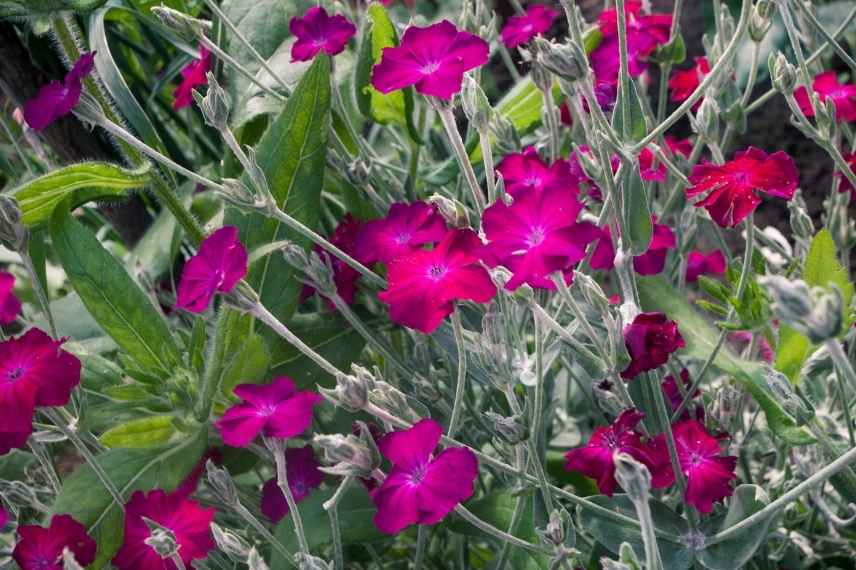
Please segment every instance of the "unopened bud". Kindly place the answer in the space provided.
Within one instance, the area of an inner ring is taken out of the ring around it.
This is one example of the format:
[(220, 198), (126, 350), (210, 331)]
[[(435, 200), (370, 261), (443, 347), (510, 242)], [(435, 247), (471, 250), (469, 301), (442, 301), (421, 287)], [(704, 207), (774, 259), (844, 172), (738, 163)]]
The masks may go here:
[(362, 478), (370, 478), (373, 470), (379, 467), (381, 460), (380, 455), (371, 437), (367, 439), (353, 435), (331, 434), (333, 435), (316, 435), (313, 442), (322, 448), (325, 461), (331, 466), (320, 468), (323, 472), (339, 476), (354, 476)]
[(575, 538), (575, 534), (571, 517), (565, 509), (555, 509), (551, 511), (546, 527), (542, 530), (537, 531), (543, 543), (550, 546), (555, 552), (567, 554), (566, 547)]
[(815, 120), (817, 129), (820, 137), (827, 140), (831, 135), (836, 126), (836, 112), (835, 103), (832, 98), (827, 98), (815, 104)]
[(511, 121), (499, 113), (495, 113), (490, 124), (490, 129), (495, 141), (498, 153), (502, 155), (518, 152), (522, 146), (519, 134)]
[(801, 192), (798, 190), (793, 199), (786, 202), (790, 213), (790, 224), (794, 235), (805, 240), (809, 240), (814, 236), (815, 232), (813, 221), (806, 211), (806, 206), (805, 202), (802, 198)]
[(493, 422), (495, 433), (502, 439), (512, 445), (517, 445), (527, 440), (529, 436), (529, 431), (524, 417), (517, 415), (506, 417), (493, 412), (486, 412), (485, 416)]
[(366, 162), (361, 159), (357, 159), (347, 165), (347, 175), (350, 182), (355, 186), (359, 188), (368, 183), (370, 175), (370, 166)]
[(240, 180), (232, 178), (224, 178), (221, 182), (222, 189), (218, 189), (217, 194), (222, 197), (225, 201), (240, 208), (248, 208), (253, 207), (256, 203), (256, 198), (252, 191)]
[(781, 406), (788, 413), (797, 420), (798, 425), (803, 425), (809, 421), (814, 417), (814, 410), (809, 402), (799, 397), (795, 391), (793, 386), (787, 376), (778, 371), (768, 367), (764, 371), (764, 376), (768, 387), (772, 396)]
[(74, 115), (91, 130), (96, 126), (102, 125), (106, 120), (103, 110), (98, 102), (92, 95), (83, 90), (76, 105), (73, 110)]
[(488, 129), (493, 111), (487, 97), (475, 79), (468, 75), (465, 77), (461, 94), (461, 101), (464, 112), (474, 129), (479, 133), (483, 133)]
[(0, 194), (0, 242), (9, 249), (13, 251), (20, 252), (25, 251), (27, 246), (29, 236), (29, 232), (21, 220), (21, 212), (16, 199), (10, 196)]
[(380, 408), (385, 410), (394, 415), (407, 421), (414, 422), (419, 421), (421, 418), (412, 408), (406, 397), (401, 391), (384, 381), (378, 381), (370, 394), (370, 400)]
[(771, 72), (772, 84), (776, 90), (785, 95), (789, 95), (793, 93), (797, 79), (796, 68), (789, 62), (784, 54), (780, 52), (771, 53), (768, 59), (768, 68)]
[(151, 12), (155, 14), (165, 26), (177, 33), (185, 39), (194, 40), (204, 35), (204, 33), (212, 27), (211, 22), (194, 18), (182, 12), (163, 5), (151, 7)]
[(818, 343), (835, 337), (840, 333), (843, 319), (843, 300), (841, 292), (835, 284), (830, 284), (828, 289), (817, 287), (811, 290), (806, 283), (800, 280), (792, 281), (780, 276), (767, 276), (760, 279), (761, 283), (766, 286), (773, 299), (773, 310), (782, 322), (809, 337), (813, 342)]
[(595, 308), (596, 312), (601, 314), (609, 311), (609, 302), (607, 297), (600, 286), (593, 278), (586, 274), (578, 271), (574, 271), (573, 281), (582, 294), (583, 297), (587, 303)]
[(206, 124), (218, 130), (222, 130), (227, 129), (230, 110), (230, 100), (228, 95), (224, 89), (219, 85), (214, 74), (210, 72), (207, 73), (208, 87), (205, 97), (195, 89), (192, 93), (193, 97), (201, 111)]
[(558, 44), (542, 38), (538, 36), (534, 41), (537, 62), (544, 68), (564, 81), (573, 83), (585, 77), (588, 67), (587, 59), (581, 48), (575, 44)]
[(166, 560), (178, 555), (179, 546), (175, 535), (173, 531), (146, 517), (142, 519), (148, 527), (150, 532), (149, 537), (144, 540), (144, 543), (155, 551), (162, 559)]
[(532, 79), (532, 83), (543, 93), (551, 93), (553, 89), (553, 76), (548, 69), (535, 60), (532, 64), (532, 71), (529, 75)]
[(601, 570), (642, 570), (644, 566), (639, 560), (632, 546), (628, 542), (624, 542), (620, 545), (619, 552), (619, 560), (616, 561), (606, 557), (600, 558)]
[(351, 375), (341, 374), (336, 377), (336, 387), (332, 390), (323, 388), (319, 389), (322, 394), (336, 406), (340, 406), (350, 412), (355, 413), (363, 409), (368, 402), (369, 393), (374, 386), (374, 378), (367, 369), (353, 365)]
[(649, 493), (651, 486), (651, 474), (647, 467), (626, 453), (620, 452), (614, 454), (615, 473), (616, 479), (628, 496), (634, 502), (647, 502), (649, 497)]
[(248, 543), (229, 529), (224, 529), (217, 524), (212, 522), (210, 526), (213, 538), (219, 550), (225, 554), (232, 560), (236, 562), (242, 562), (246, 559), (250, 552), (250, 547)]
[(693, 129), (702, 137), (708, 140), (716, 140), (719, 130), (719, 117), (720, 109), (714, 98), (709, 97), (705, 97), (691, 121)]
[(437, 210), (450, 226), (454, 228), (466, 228), (470, 227), (469, 215), (467, 210), (464, 205), (457, 201), (435, 193), (428, 199), (428, 203), (436, 206)]
[(772, 24), (772, 19), (776, 10), (775, 2), (771, 0), (758, 0), (753, 8), (748, 25), (748, 32), (750, 37), (754, 42), (759, 43), (764, 39)]
[(225, 503), (231, 505), (237, 504), (238, 500), (237, 492), (231, 476), (226, 468), (216, 466), (210, 459), (206, 461), (206, 468), (207, 480), (214, 491), (221, 499)]

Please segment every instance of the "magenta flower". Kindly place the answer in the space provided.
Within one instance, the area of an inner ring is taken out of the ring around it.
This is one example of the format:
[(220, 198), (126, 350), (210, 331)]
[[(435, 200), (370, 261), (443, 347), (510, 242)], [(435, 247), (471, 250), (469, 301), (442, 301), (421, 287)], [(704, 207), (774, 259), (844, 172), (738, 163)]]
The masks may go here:
[[(710, 67), (707, 58), (703, 57), (696, 57), (694, 66), (686, 70), (675, 70), (669, 80), (668, 85), (670, 92), (670, 100), (676, 102), (682, 102), (689, 98), (703, 80), (706, 75), (710, 73)], [(703, 100), (703, 98), (699, 98), (693, 106), (694, 111), (698, 108)]]
[(8, 523), (10, 519), (9, 513), (5, 509), (1, 504), (0, 506), (0, 530), (2, 530)]
[(646, 181), (664, 182), (667, 177), (667, 169), (664, 163), (658, 160), (652, 150), (646, 147), (640, 152), (639, 159), (639, 169), (641, 178)]
[(548, 6), (537, 4), (527, 6), (525, 14), (510, 17), (501, 31), (501, 40), (510, 50), (527, 42), (537, 35), (543, 34), (548, 31), (559, 14), (556, 10)]
[(165, 560), (151, 547), (144, 542), (152, 535), (144, 519), (148, 519), (169, 530), (174, 534), (178, 547), (178, 555), (186, 567), (191, 561), (204, 559), (215, 546), (210, 527), (215, 515), (215, 509), (201, 507), (195, 502), (182, 495), (174, 493), (168, 494), (161, 490), (154, 490), (144, 494), (142, 491), (135, 491), (126, 505), (123, 545), (112, 562), (119, 570), (176, 570), (176, 564), (170, 559)]
[(0, 325), (8, 325), (14, 323), (21, 310), (21, 304), (19, 300), (13, 293), (15, 278), (11, 273), (0, 271)]
[(378, 509), (373, 521), (380, 531), (387, 534), (395, 534), (412, 524), (431, 525), (438, 523), (459, 504), (471, 497), (475, 480), (478, 474), (478, 460), (471, 450), (459, 447), (448, 447), (434, 457), (433, 453), (442, 435), (442, 427), (432, 419), (423, 419), (407, 430), (393, 432), (383, 437), (379, 444), (381, 454), (392, 463), (393, 467), (382, 484), (371, 496)]
[[(357, 290), (357, 282), (361, 276), (359, 272), (337, 257), (331, 255), (318, 244), (313, 249), (321, 258), (329, 263), (333, 270), (333, 276), (337, 292), (344, 302), (350, 305), (354, 303)], [(345, 214), (328, 241), (349, 255), (354, 256), (357, 238), (364, 224), (349, 214)], [(307, 284), (302, 292), (302, 300), (309, 297), (315, 293), (315, 289)], [(335, 305), (328, 301), (330, 308), (335, 310)]]
[[(658, 466), (663, 463), (660, 452), (643, 443), (641, 434), (636, 431), (636, 427), (645, 415), (637, 410), (629, 409), (621, 413), (612, 425), (595, 428), (586, 446), (571, 450), (566, 453), (565, 470), (579, 472), (595, 480), (600, 492), (608, 496), (612, 496), (616, 487), (614, 455), (619, 452), (628, 454), (647, 466), (653, 477), (652, 486), (659, 488), (667, 486), (672, 483), (662, 474)], [(668, 463), (668, 455), (664, 460)]]
[(479, 37), (464, 31), (459, 31), (448, 19), (424, 28), (411, 26), (406, 30), (399, 46), (385, 48), (382, 53), (382, 61), (373, 68), (372, 86), (382, 93), (388, 93), (415, 85), (416, 92), (449, 101), (461, 88), (464, 73), (486, 63), (489, 55), (489, 44)]
[(746, 150), (736, 153), (734, 159), (721, 165), (706, 162), (695, 167), (689, 179), (693, 186), (686, 189), (686, 198), (693, 198), (707, 192), (706, 197), (694, 205), (706, 208), (712, 219), (722, 227), (734, 227), (749, 215), (762, 202), (755, 190), (790, 200), (796, 191), (799, 179), (799, 174), (792, 158), (781, 150), (770, 155), (754, 147), (750, 147)]
[(386, 217), (366, 223), (356, 237), (355, 252), (356, 258), (367, 265), (378, 261), (388, 263), (403, 255), (411, 253), (425, 245), (438, 242), (445, 236), (447, 229), (446, 223), (435, 207), (424, 202), (415, 202), (410, 204), (402, 203), (392, 204)]
[[(672, 426), (679, 463), (687, 482), (685, 501), (696, 508), (700, 512), (706, 514), (711, 512), (713, 503), (720, 501), (734, 493), (730, 482), (736, 478), (735, 471), (737, 458), (732, 456), (723, 456), (718, 439), (710, 435), (701, 423), (691, 419), (680, 422)], [(674, 481), (674, 474), (671, 469), (663, 469), (664, 476)], [(665, 448), (664, 435), (657, 438), (658, 448)]]
[(689, 138), (679, 139), (665, 134), (664, 139), (672, 155), (681, 155), (688, 159), (692, 153), (693, 143)]
[(647, 251), (643, 254), (634, 257), (633, 262), (634, 270), (641, 275), (656, 275), (663, 271), (665, 264), (668, 251), (675, 248), (677, 243), (673, 231), (666, 225), (657, 223), (656, 217), (652, 217), (653, 227), (653, 234), (651, 243)]
[[(836, 122), (850, 122), (856, 120), (856, 84), (840, 84), (835, 71), (826, 71), (814, 76), (812, 88), (821, 102), (832, 99), (835, 109)], [(814, 116), (814, 111), (806, 87), (802, 86), (794, 91), (794, 96), (802, 112), (808, 117)]]
[(181, 70), (182, 80), (173, 93), (173, 108), (177, 110), (191, 106), (193, 103), (192, 91), (198, 87), (208, 84), (207, 74), (211, 69), (211, 54), (203, 45), (199, 46), (200, 59), (194, 60), (189, 63)]
[(245, 447), (261, 433), (264, 437), (286, 439), (299, 435), (311, 425), (313, 408), (322, 398), (316, 393), (309, 391), (296, 391), (293, 381), (287, 377), (278, 377), (268, 385), (244, 384), (237, 386), (234, 390), (235, 395), (241, 399), (241, 403), (231, 406), (215, 424), (220, 431), (225, 444), (234, 447)]
[(486, 303), (494, 297), (496, 289), (486, 269), (479, 264), (484, 246), (472, 230), (450, 230), (432, 251), (419, 250), (399, 258), (388, 265), (388, 289), (378, 294), (379, 299), (390, 306), (390, 317), (395, 322), (428, 334), (434, 331), (453, 310), (455, 300), (469, 300), (480, 303)]
[[(319, 469), (319, 465), (311, 446), (307, 445), (300, 448), (286, 448), (286, 468), (288, 484), (294, 499), (298, 503), (310, 495), (312, 491), (320, 486), (324, 478), (324, 474)], [(289, 513), (289, 508), (284, 495), (278, 485), (276, 477), (266, 481), (262, 491), (261, 510), (264, 515), (273, 522), (277, 523)]]
[(630, 380), (643, 372), (655, 369), (666, 363), (670, 354), (681, 348), (685, 347), (685, 341), (680, 333), (676, 322), (668, 320), (664, 313), (650, 312), (637, 315), (631, 324), (625, 325), (623, 332), (626, 347), (631, 358), (631, 362), (625, 370), (621, 372), (621, 377), (626, 380)]
[(579, 191), (579, 183), (583, 174), (581, 168), (575, 173), (573, 163), (563, 160), (558, 160), (548, 166), (540, 157), (534, 147), (528, 147), (521, 153), (508, 154), (497, 167), (497, 171), (502, 175), (506, 190), (510, 195), (516, 198), (522, 193), (533, 190), (560, 189), (571, 195), (577, 195)]
[(246, 250), (238, 238), (238, 229), (233, 226), (225, 226), (214, 232), (202, 242), (196, 255), (185, 265), (178, 288), (176, 308), (195, 313), (202, 313), (208, 308), (215, 293), (219, 292), (228, 293), (246, 275), (248, 259)]
[(587, 222), (576, 222), (582, 206), (573, 194), (562, 188), (555, 187), (542, 190), (519, 193), (510, 207), (500, 200), (496, 202), (483, 213), (483, 228), (489, 242), (486, 248), (486, 261), (492, 266), (503, 265), (514, 274), (505, 287), (509, 290), (514, 290), (526, 283), (533, 287), (554, 290), (555, 286), (550, 277), (556, 271), (570, 272), (576, 264), (585, 257), (587, 245), (599, 236), (598, 226)]
[(53, 515), (49, 528), (33, 525), (19, 526), (17, 530), (20, 539), (14, 549), (12, 556), (22, 570), (62, 570), (64, 566), (62, 556), (67, 547), (78, 563), (85, 568), (95, 560), (97, 544), (87, 533), (87, 528), (68, 515)]
[(714, 250), (706, 254), (701, 251), (693, 251), (689, 253), (687, 261), (686, 278), (686, 282), (697, 282), (700, 275), (721, 275), (725, 273), (726, 269), (726, 260), (724, 254), (719, 250)]
[(76, 357), (60, 348), (64, 340), (55, 341), (40, 329), (32, 328), (20, 337), (11, 339), (0, 343), (0, 455), (7, 453), (12, 449), (23, 447), (32, 430), (32, 420), (35, 407), (63, 406), (69, 402), (71, 393), (80, 382), (81, 363)]
[[(841, 193), (849, 191), (851, 194), (851, 201), (853, 201), (856, 196), (856, 190), (850, 182), (846, 175), (842, 172), (837, 170), (833, 174), (840, 179), (839, 188), (839, 192)], [(856, 173), (856, 153), (848, 153), (844, 152), (842, 154), (846, 164), (850, 168), (851, 172)]]
[(55, 80), (41, 87), (37, 95), (24, 104), (24, 117), (28, 125), (36, 131), (40, 131), (58, 119), (70, 113), (77, 104), (81, 96), (83, 79), (92, 72), (94, 65), (95, 51), (81, 56), (66, 75), (62, 83)]
[(345, 48), (347, 43), (356, 33), (356, 27), (345, 17), (341, 15), (329, 16), (326, 10), (320, 6), (314, 6), (306, 11), (302, 17), (292, 17), (289, 26), (291, 32), (297, 39), (291, 49), (292, 62), (311, 60), (321, 51), (331, 56), (341, 53)]

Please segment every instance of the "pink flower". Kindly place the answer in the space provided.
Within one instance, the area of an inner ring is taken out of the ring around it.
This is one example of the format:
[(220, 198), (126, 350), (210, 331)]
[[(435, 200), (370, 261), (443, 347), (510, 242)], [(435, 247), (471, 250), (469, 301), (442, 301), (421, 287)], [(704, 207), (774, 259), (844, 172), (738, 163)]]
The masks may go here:
[[(648, 250), (644, 253), (633, 258), (634, 270), (641, 275), (654, 275), (659, 273), (664, 269), (668, 250), (676, 248), (676, 239), (671, 229), (666, 225), (657, 223), (656, 217), (652, 216), (653, 230), (652, 240)], [(609, 271), (613, 269), (614, 265), (615, 253), (612, 241), (611, 232), (607, 225), (600, 229), (600, 236), (590, 262), (591, 267), (595, 269)]]
[(507, 192), (516, 198), (523, 192), (534, 190), (542, 190), (550, 188), (563, 190), (570, 195), (575, 195), (579, 193), (580, 176), (573, 171), (571, 161), (559, 160), (548, 166), (540, 157), (534, 147), (528, 147), (521, 153), (514, 153), (506, 156), (497, 167), (497, 171), (502, 175)]
[(2, 530), (8, 523), (10, 519), (9, 514), (0, 504), (0, 530)]
[(547, 6), (536, 4), (527, 7), (525, 14), (510, 17), (503, 28), (501, 34), (501, 40), (508, 48), (512, 49), (527, 42), (537, 35), (546, 33), (559, 15), (557, 11)]
[[(643, 180), (661, 182), (666, 180), (667, 176), (667, 169), (664, 163), (656, 159), (654, 152), (650, 149), (646, 147), (640, 152), (639, 159), (639, 165), (640, 175)], [(657, 164), (655, 168), (654, 164), (656, 160)]]
[(453, 310), (455, 300), (469, 300), (480, 303), (486, 303), (494, 297), (496, 289), (487, 271), (478, 263), (484, 246), (471, 230), (450, 230), (432, 251), (418, 250), (394, 260), (388, 266), (388, 289), (378, 294), (379, 299), (390, 306), (390, 318), (395, 322), (428, 334), (434, 331)]
[(355, 254), (360, 261), (366, 264), (371, 264), (378, 261), (388, 263), (403, 255), (411, 253), (425, 245), (438, 242), (445, 236), (447, 228), (444, 220), (435, 207), (423, 202), (415, 202), (410, 204), (402, 203), (392, 204), (386, 217), (366, 223), (356, 237)]
[(626, 380), (630, 380), (643, 372), (655, 369), (666, 363), (670, 354), (685, 346), (685, 341), (680, 333), (676, 322), (668, 320), (664, 313), (651, 312), (638, 314), (632, 322), (625, 326), (623, 332), (626, 347), (631, 358), (631, 362), (625, 370), (621, 372), (621, 377)]
[(0, 271), (0, 325), (8, 325), (14, 323), (21, 309), (21, 303), (13, 292), (15, 281), (14, 276), (10, 273)]
[(147, 493), (135, 491), (126, 505), (124, 533), (124, 544), (112, 562), (119, 570), (176, 570), (176, 565), (172, 560), (164, 559), (151, 547), (144, 542), (152, 535), (144, 519), (148, 519), (169, 530), (174, 534), (178, 547), (178, 555), (186, 567), (191, 561), (204, 559), (215, 546), (209, 527), (215, 516), (215, 509), (201, 507), (195, 502), (179, 494), (174, 493), (168, 494), (161, 490), (154, 490)]
[(28, 125), (36, 131), (40, 131), (58, 119), (70, 113), (77, 104), (81, 96), (83, 79), (92, 72), (94, 65), (95, 52), (90, 52), (82, 55), (75, 63), (62, 82), (55, 80), (41, 87), (37, 95), (24, 104), (24, 117)]
[(182, 80), (173, 93), (173, 108), (177, 110), (191, 106), (193, 103), (193, 98), (192, 93), (195, 88), (208, 84), (207, 74), (211, 68), (211, 54), (203, 45), (199, 46), (200, 59), (192, 61), (181, 70)]
[[(835, 171), (834, 175), (840, 179), (839, 192), (841, 193), (849, 191), (851, 194), (851, 202), (856, 196), (856, 190), (850, 182), (846, 175), (840, 171)], [(848, 153), (842, 153), (843, 157), (851, 172), (856, 173), (856, 153)]]
[(700, 275), (721, 275), (725, 273), (726, 269), (726, 260), (724, 254), (719, 250), (714, 250), (707, 254), (700, 251), (692, 251), (688, 256), (687, 262), (686, 277), (686, 282), (697, 282)]
[(80, 382), (81, 363), (76, 357), (60, 348), (64, 340), (55, 341), (40, 329), (32, 328), (20, 337), (0, 343), (0, 455), (7, 453), (13, 448), (23, 447), (32, 430), (32, 420), (35, 407), (63, 406), (69, 402), (71, 393)]
[(488, 60), (489, 48), (487, 42), (475, 35), (459, 30), (448, 19), (424, 28), (411, 26), (406, 30), (399, 46), (385, 48), (382, 53), (382, 61), (373, 68), (372, 85), (382, 93), (388, 93), (414, 85), (417, 92), (449, 101), (461, 88), (464, 73), (485, 64)]
[[(357, 287), (356, 283), (362, 275), (337, 257), (330, 254), (320, 245), (316, 245), (313, 249), (322, 259), (330, 263), (333, 270), (333, 276), (337, 292), (344, 302), (350, 305), (354, 303)], [(354, 256), (357, 238), (364, 224), (349, 214), (345, 214), (328, 241), (349, 255)], [(315, 289), (307, 284), (302, 293), (302, 297), (306, 298), (315, 293)], [(332, 302), (327, 302), (331, 309), (336, 308)]]
[(345, 17), (341, 15), (329, 16), (326, 10), (320, 6), (314, 6), (306, 11), (303, 17), (292, 17), (289, 26), (291, 32), (297, 39), (291, 50), (292, 62), (312, 60), (321, 50), (331, 56), (337, 55), (343, 51), (347, 43), (356, 33), (356, 27)]
[(483, 227), (489, 243), (486, 248), (486, 260), (491, 266), (502, 265), (514, 273), (505, 288), (513, 291), (526, 282), (533, 287), (552, 290), (556, 287), (549, 276), (557, 271), (569, 272), (586, 254), (586, 245), (598, 238), (599, 230), (594, 224), (576, 221), (583, 207), (573, 194), (562, 188), (554, 187), (547, 189), (521, 192), (516, 196), (512, 205), (508, 206), (501, 200), (496, 202), (484, 212)]
[(659, 453), (642, 442), (642, 436), (635, 429), (645, 415), (637, 410), (629, 409), (622, 412), (613, 424), (596, 428), (585, 446), (568, 451), (565, 456), (567, 460), (565, 466), (566, 470), (579, 472), (595, 480), (600, 492), (608, 496), (612, 496), (616, 486), (614, 457), (615, 453), (627, 453), (647, 466), (654, 477), (651, 484), (656, 488), (668, 486), (670, 482), (660, 475), (661, 470), (655, 467), (663, 463)]
[[(850, 122), (856, 120), (856, 84), (840, 84), (835, 71), (826, 71), (814, 76), (812, 88), (821, 102), (832, 99), (835, 109), (836, 122)], [(794, 91), (794, 96), (802, 112), (808, 117), (814, 116), (814, 111), (806, 87), (802, 86)]]
[(68, 548), (79, 565), (86, 567), (95, 560), (97, 544), (88, 534), (84, 526), (68, 515), (53, 515), (49, 528), (33, 525), (19, 526), (17, 530), (20, 539), (14, 549), (12, 556), (22, 570), (62, 570), (64, 566), (62, 558), (64, 549)]
[(695, 167), (689, 179), (693, 186), (686, 189), (686, 198), (693, 198), (707, 192), (706, 197), (694, 205), (698, 207), (705, 207), (713, 220), (723, 227), (734, 227), (749, 215), (762, 202), (755, 190), (790, 200), (797, 189), (799, 174), (792, 158), (780, 150), (768, 156), (764, 151), (751, 146), (747, 150), (736, 153), (734, 159), (721, 165), (706, 162)]
[[(298, 503), (304, 499), (315, 489), (319, 487), (324, 478), (324, 474), (319, 470), (319, 466), (311, 446), (308, 445), (300, 448), (286, 448), (286, 468), (288, 484), (294, 499)], [(289, 508), (284, 495), (278, 485), (276, 477), (266, 481), (262, 491), (261, 510), (264, 515), (273, 522), (277, 523), (289, 513)]]
[(309, 391), (296, 391), (293, 381), (286, 377), (278, 377), (268, 385), (244, 384), (237, 386), (234, 390), (235, 395), (241, 399), (241, 403), (231, 406), (215, 424), (220, 431), (225, 444), (234, 447), (247, 447), (261, 432), (265, 437), (284, 439), (292, 438), (300, 434), (308, 428), (312, 421), (313, 407), (322, 399), (317, 393)]
[[(710, 73), (710, 67), (707, 58), (703, 57), (696, 57), (694, 66), (686, 70), (675, 70), (669, 80), (668, 85), (670, 92), (670, 100), (676, 102), (682, 102), (689, 98), (699, 85), (706, 75)], [(698, 108), (704, 98), (700, 98), (693, 107), (693, 111)]]
[(371, 497), (378, 509), (373, 521), (380, 531), (387, 534), (395, 534), (412, 524), (431, 525), (438, 523), (459, 504), (471, 497), (475, 480), (478, 474), (478, 464), (476, 456), (468, 448), (448, 447), (434, 457), (433, 453), (442, 435), (442, 427), (432, 419), (423, 419), (409, 429), (388, 434), (379, 443), (380, 452), (394, 465), (385, 480)]
[[(703, 425), (695, 420), (686, 420), (673, 425), (672, 429), (677, 450), (678, 460), (687, 482), (685, 499), (688, 504), (693, 505), (700, 513), (711, 513), (713, 503), (721, 500), (733, 493), (730, 482), (736, 478), (735, 471), (737, 458), (732, 456), (723, 456), (718, 439), (708, 434)], [(665, 447), (664, 437), (659, 435), (659, 447)], [(671, 474), (671, 480), (675, 475), (669, 470), (663, 470), (667, 474)]]
[(247, 251), (238, 239), (238, 229), (233, 226), (226, 226), (214, 232), (202, 242), (197, 253), (184, 267), (178, 289), (176, 308), (186, 310), (193, 313), (202, 313), (208, 308), (215, 293), (219, 292), (228, 293), (247, 274)]

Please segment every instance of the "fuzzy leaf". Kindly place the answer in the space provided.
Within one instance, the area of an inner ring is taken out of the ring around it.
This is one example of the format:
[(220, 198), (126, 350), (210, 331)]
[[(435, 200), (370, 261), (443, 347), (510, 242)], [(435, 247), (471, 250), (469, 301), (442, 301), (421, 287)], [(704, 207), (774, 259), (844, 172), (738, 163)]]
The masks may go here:
[(133, 420), (113, 427), (102, 434), (99, 439), (103, 445), (109, 448), (147, 448), (166, 443), (176, 433), (172, 416), (154, 416)]

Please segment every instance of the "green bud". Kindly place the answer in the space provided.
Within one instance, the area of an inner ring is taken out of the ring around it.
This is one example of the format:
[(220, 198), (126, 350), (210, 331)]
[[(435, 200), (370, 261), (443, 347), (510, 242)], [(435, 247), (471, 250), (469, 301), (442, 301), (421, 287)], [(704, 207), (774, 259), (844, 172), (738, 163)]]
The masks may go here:
[(470, 228), (470, 223), (468, 211), (463, 204), (456, 200), (448, 198), (436, 193), (428, 198), (428, 203), (435, 205), (439, 213), (452, 228)]
[(249, 544), (243, 539), (229, 529), (225, 529), (212, 521), (211, 526), (212, 536), (219, 550), (235, 562), (243, 562), (249, 554), (250, 550)]
[(354, 476), (368, 479), (375, 468), (379, 467), (381, 460), (376, 448), (374, 450), (365, 444), (363, 439), (351, 434), (347, 435), (333, 434), (331, 435), (316, 435), (312, 441), (323, 450), (324, 460), (331, 466), (320, 468), (323, 472), (339, 476)]
[(759, 43), (764, 39), (772, 24), (772, 19), (776, 11), (776, 4), (771, 0), (758, 0), (753, 8), (748, 25), (748, 32), (750, 37), (754, 42)]
[(794, 390), (794, 388), (788, 377), (776, 370), (766, 367), (764, 370), (764, 376), (768, 387), (772, 396), (782, 407), (788, 413), (797, 420), (798, 425), (804, 425), (813, 418), (815, 413), (813, 408), (807, 400), (800, 398)]
[(230, 100), (228, 95), (224, 89), (218, 83), (213, 73), (207, 72), (208, 88), (205, 96), (202, 96), (198, 91), (194, 90), (192, 94), (203, 115), (206, 124), (216, 129), (221, 131), (228, 128), (228, 122), (230, 111)]
[(352, 374), (348, 375), (344, 374), (338, 375), (336, 379), (336, 387), (332, 389), (319, 388), (320, 393), (335, 405), (340, 406), (353, 413), (362, 410), (368, 402), (369, 394), (375, 384), (374, 376), (366, 369), (356, 365), (352, 365)]
[(235, 485), (227, 469), (223, 467), (217, 467), (210, 459), (206, 463), (206, 470), (208, 483), (223, 502), (229, 505), (236, 505), (238, 502), (238, 497)]
[(706, 97), (703, 100), (694, 117), (691, 117), (691, 124), (694, 130), (703, 138), (709, 140), (717, 140), (719, 129), (719, 119), (720, 109), (714, 98)]
[(621, 452), (614, 454), (615, 473), (616, 479), (628, 496), (634, 503), (641, 502), (647, 503), (651, 484), (651, 475), (647, 467), (633, 458), (628, 454)]
[(160, 20), (164, 25), (188, 40), (194, 40), (205, 35), (205, 32), (212, 28), (211, 22), (190, 17), (186, 14), (163, 5), (158, 6), (154, 6), (150, 9)]
[(495, 434), (503, 440), (511, 445), (517, 445), (527, 440), (529, 436), (529, 430), (525, 418), (519, 415), (515, 415), (508, 417), (492, 412), (485, 412), (485, 416), (493, 422)]
[(797, 79), (796, 68), (790, 63), (782, 52), (771, 53), (768, 59), (768, 67), (774, 88), (781, 93), (785, 95), (791, 95), (795, 88)]
[(493, 110), (486, 95), (475, 79), (468, 75), (465, 76), (461, 95), (462, 106), (465, 114), (475, 130), (479, 133), (485, 132), (489, 127), (490, 121), (493, 114)]
[(21, 222), (21, 212), (17, 200), (13, 197), (4, 194), (0, 194), (0, 242), (12, 251), (21, 252), (26, 250), (29, 238), (29, 232), (25, 225)]
[(538, 63), (561, 80), (573, 83), (585, 77), (588, 70), (588, 64), (586, 56), (580, 47), (570, 43), (559, 44), (537, 37), (534, 41), (536, 57)]

